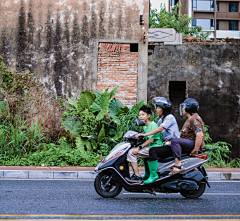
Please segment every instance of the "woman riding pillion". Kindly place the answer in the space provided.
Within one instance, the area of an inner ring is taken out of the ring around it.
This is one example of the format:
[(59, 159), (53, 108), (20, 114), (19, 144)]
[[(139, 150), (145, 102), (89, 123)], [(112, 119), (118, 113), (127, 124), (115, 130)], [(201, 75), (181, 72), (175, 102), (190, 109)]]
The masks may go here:
[(195, 99), (189, 98), (188, 97), (180, 106), (180, 114), (181, 116), (186, 115), (187, 119), (183, 126), (182, 131), (180, 137), (182, 138), (177, 138), (172, 140), (172, 144), (171, 146), (173, 154), (175, 161), (175, 165), (169, 175), (173, 175), (178, 173), (184, 170), (184, 168), (181, 163), (181, 157), (182, 153), (186, 153), (191, 155), (193, 156), (197, 155), (200, 150), (201, 152), (205, 145), (204, 141), (205, 137), (205, 133), (204, 124), (201, 118), (198, 114), (197, 112), (199, 108), (199, 104)]
[[(144, 134), (139, 134), (135, 136), (137, 137), (144, 136), (148, 136), (156, 134), (161, 133), (162, 138), (164, 146), (154, 147), (152, 147), (149, 151), (149, 156), (148, 167), (145, 164), (146, 171), (145, 175), (146, 175), (150, 174), (147, 180), (144, 181), (145, 185), (153, 182), (160, 177), (158, 176), (157, 172), (158, 168), (158, 162), (157, 157), (164, 158), (171, 157), (173, 154), (171, 148), (171, 142), (173, 138), (178, 138), (180, 137), (178, 124), (175, 118), (171, 113), (172, 109), (172, 103), (167, 99), (163, 97), (155, 97), (153, 100), (154, 104), (155, 102), (157, 114), (160, 118), (158, 122), (158, 127), (155, 129), (149, 132)], [(149, 171), (146, 169), (148, 169), (149, 166)]]

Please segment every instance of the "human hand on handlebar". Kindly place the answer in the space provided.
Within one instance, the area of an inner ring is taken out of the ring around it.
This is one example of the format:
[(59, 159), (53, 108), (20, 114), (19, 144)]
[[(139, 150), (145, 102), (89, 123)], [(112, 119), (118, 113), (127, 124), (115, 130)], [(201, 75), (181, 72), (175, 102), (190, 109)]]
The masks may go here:
[(138, 139), (141, 137), (145, 137), (145, 135), (141, 133), (140, 133), (136, 135), (135, 134), (135, 138), (139, 138)]

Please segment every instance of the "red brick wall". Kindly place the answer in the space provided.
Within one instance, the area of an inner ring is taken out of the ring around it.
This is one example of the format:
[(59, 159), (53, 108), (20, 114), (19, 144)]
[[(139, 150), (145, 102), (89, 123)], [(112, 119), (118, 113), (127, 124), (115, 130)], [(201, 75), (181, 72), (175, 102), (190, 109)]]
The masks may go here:
[(138, 52), (130, 52), (130, 44), (101, 43), (99, 44), (98, 61), (98, 73), (97, 90), (102, 91), (108, 88), (111, 90), (117, 86), (119, 87), (117, 94), (114, 96), (122, 102), (124, 106), (130, 107), (136, 104), (137, 98), (137, 82)]

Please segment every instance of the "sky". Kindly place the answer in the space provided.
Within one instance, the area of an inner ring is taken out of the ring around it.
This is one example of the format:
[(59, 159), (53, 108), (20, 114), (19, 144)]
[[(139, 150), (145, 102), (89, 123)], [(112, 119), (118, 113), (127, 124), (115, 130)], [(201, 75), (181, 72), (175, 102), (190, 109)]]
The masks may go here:
[(152, 8), (156, 8), (159, 12), (160, 8), (160, 4), (163, 3), (164, 5), (164, 2), (167, 7), (168, 1), (169, 0), (150, 0), (151, 5), (152, 3)]

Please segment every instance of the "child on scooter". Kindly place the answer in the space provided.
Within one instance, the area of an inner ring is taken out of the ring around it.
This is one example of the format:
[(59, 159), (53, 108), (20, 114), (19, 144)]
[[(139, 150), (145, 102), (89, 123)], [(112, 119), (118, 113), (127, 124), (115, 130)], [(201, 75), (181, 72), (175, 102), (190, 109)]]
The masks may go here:
[(156, 110), (157, 114), (160, 118), (158, 122), (158, 128), (144, 134), (138, 134), (134, 137), (138, 138), (140, 136), (148, 136), (160, 133), (164, 144), (164, 146), (155, 147), (150, 149), (149, 152), (149, 159), (148, 163), (150, 170), (150, 175), (148, 179), (144, 181), (145, 184), (149, 184), (153, 182), (157, 179), (159, 178), (157, 171), (158, 169), (158, 157), (161, 158), (165, 158), (170, 157), (173, 155), (171, 147), (171, 142), (173, 138), (178, 138), (180, 137), (178, 124), (175, 118), (171, 113), (172, 108), (172, 104), (169, 100), (164, 97), (156, 97), (152, 99), (156, 106)]
[[(138, 166), (137, 159), (140, 158), (148, 158), (149, 156), (149, 151), (151, 147), (163, 146), (163, 144), (160, 133), (149, 136), (146, 136), (146, 140), (143, 144), (133, 148), (129, 150), (127, 157), (127, 161), (129, 161), (130, 162), (134, 172), (134, 175), (130, 178), (125, 178), (130, 182), (140, 182), (145, 179), (149, 178), (149, 171), (147, 162), (144, 159), (145, 170), (146, 171), (144, 176), (142, 177), (140, 176)], [(145, 125), (143, 128), (144, 132), (147, 133), (159, 127), (156, 123), (149, 120), (151, 116), (152, 113), (150, 108), (145, 105), (139, 109), (139, 119), (145, 121)]]

